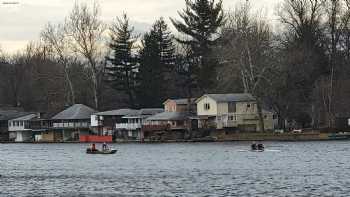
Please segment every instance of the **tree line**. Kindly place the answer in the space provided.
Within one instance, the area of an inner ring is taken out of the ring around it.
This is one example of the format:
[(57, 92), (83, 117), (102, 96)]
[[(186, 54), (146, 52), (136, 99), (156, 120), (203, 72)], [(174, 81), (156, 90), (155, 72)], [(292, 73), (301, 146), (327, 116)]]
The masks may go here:
[[(205, 93), (221, 93), (244, 92), (253, 94), (257, 98), (260, 123), (263, 124), (263, 110), (273, 110), (278, 114), (280, 127), (285, 129), (287, 121), (301, 127), (334, 127), (336, 118), (347, 112), (350, 106), (346, 100), (348, 90), (350, 65), (350, 0), (284, 0), (275, 11), (279, 21), (271, 21), (259, 11), (254, 11), (249, 1), (239, 2), (234, 9), (226, 11), (221, 0), (185, 0), (185, 7), (176, 18), (170, 18), (170, 24), (162, 17), (155, 21), (149, 30), (143, 34), (136, 34), (128, 16), (125, 13), (115, 19), (110, 25), (101, 20), (98, 2), (91, 5), (76, 3), (64, 22), (59, 24), (48, 23), (41, 33), (39, 41), (31, 42), (25, 50), (13, 55), (6, 55), (0, 52), (0, 105), (20, 107), (29, 110), (54, 113), (74, 103), (83, 103), (100, 110), (122, 107), (161, 107), (165, 98), (193, 98)], [(171, 32), (171, 27), (176, 28), (175, 32)]]

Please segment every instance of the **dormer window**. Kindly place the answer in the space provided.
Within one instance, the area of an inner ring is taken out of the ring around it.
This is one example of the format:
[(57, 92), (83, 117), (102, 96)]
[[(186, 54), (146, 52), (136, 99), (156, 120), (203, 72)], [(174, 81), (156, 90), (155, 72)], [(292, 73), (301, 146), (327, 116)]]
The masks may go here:
[(210, 103), (205, 103), (204, 106), (204, 110), (210, 110)]

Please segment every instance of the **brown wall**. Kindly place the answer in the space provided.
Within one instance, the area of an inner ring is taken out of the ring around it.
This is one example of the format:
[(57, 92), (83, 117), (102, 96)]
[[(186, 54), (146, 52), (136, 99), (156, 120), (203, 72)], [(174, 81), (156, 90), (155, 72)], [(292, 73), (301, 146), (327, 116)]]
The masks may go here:
[(169, 100), (165, 103), (164, 108), (166, 112), (175, 112), (176, 110), (176, 104), (173, 100)]
[(48, 131), (46, 132), (42, 132), (42, 137), (41, 141), (46, 142), (54, 142), (54, 132), (52, 131)]
[(61, 132), (55, 131), (57, 132), (53, 131), (48, 131), (46, 132), (42, 132), (42, 140), (40, 141), (45, 142), (62, 142), (63, 140), (63, 133)]

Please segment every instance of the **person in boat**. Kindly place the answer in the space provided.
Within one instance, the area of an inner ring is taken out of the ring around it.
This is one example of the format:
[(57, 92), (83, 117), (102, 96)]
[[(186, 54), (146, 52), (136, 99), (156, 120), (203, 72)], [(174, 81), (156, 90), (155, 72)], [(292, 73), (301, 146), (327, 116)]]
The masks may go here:
[(96, 147), (94, 142), (91, 147), (91, 151), (96, 151)]
[(264, 145), (261, 143), (259, 143), (257, 147), (259, 151), (260, 150), (264, 150)]
[(106, 142), (104, 142), (102, 146), (102, 150), (104, 151), (108, 149), (107, 146)]
[(251, 146), (252, 151), (253, 150), (257, 150), (257, 145), (254, 141), (252, 145)]

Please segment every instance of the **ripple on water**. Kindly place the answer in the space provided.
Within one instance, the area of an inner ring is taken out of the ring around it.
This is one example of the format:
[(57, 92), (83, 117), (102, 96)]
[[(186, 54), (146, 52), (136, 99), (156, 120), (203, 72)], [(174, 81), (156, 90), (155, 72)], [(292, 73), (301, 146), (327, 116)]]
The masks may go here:
[(290, 142), (282, 143), (278, 142), (274, 143), (270, 142), (265, 145), (279, 151), (256, 153), (241, 150), (248, 150), (250, 144), (244, 143), (148, 144), (125, 144), (115, 145), (119, 150), (116, 155), (103, 156), (99, 155), (88, 155), (84, 154), (85, 144), (0, 144), (1, 155), (0, 160), (0, 196), (321, 196), (347, 196), (350, 192), (349, 186), (350, 169), (349, 164), (350, 158), (348, 142), (337, 143), (333, 142), (312, 142), (298, 143)]

